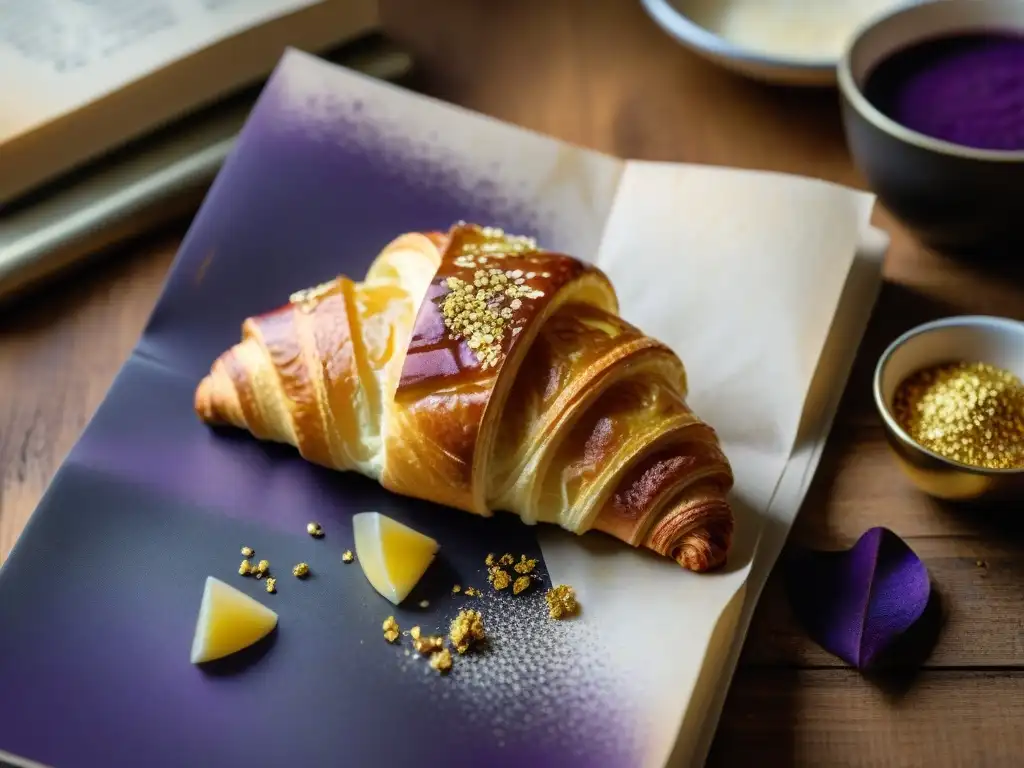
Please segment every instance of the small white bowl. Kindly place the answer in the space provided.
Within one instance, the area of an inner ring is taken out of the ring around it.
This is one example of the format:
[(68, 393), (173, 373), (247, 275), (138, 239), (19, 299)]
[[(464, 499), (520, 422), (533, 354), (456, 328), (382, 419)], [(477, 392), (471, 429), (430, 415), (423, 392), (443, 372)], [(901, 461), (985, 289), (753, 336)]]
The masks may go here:
[[(765, 0), (641, 0), (646, 11), (661, 28), (691, 50), (729, 70), (762, 81), (793, 86), (832, 86), (836, 84), (837, 68), (847, 37), (877, 12), (892, 9), (900, 0), (875, 0), (866, 8), (850, 0), (842, 6), (851, 9), (849, 16), (833, 27), (817, 27), (823, 16), (836, 11), (838, 7), (829, 5), (825, 0), (808, 0), (808, 6), (791, 17), (784, 17)], [(826, 35), (834, 37), (834, 54), (807, 56), (798, 43), (774, 46), (771, 50), (754, 43), (742, 44), (743, 33), (734, 33), (729, 29), (748, 28), (758, 24), (776, 26), (795, 36), (802, 34), (805, 39), (817, 40)], [(906, 5), (922, 0), (905, 0)]]
[(908, 477), (922, 490), (935, 497), (958, 501), (986, 501), (1009, 497), (1019, 497), (1024, 491), (1024, 469), (993, 469), (973, 467), (944, 457), (921, 446), (897, 423), (892, 411), (896, 390), (906, 378), (921, 369), (940, 364), (960, 362), (982, 362), (1007, 370), (1024, 380), (1024, 323), (1010, 319), (986, 316), (954, 316), (930, 322), (911, 329), (892, 342), (879, 359), (874, 375), (873, 392), (876, 407), (885, 428), (888, 441)]

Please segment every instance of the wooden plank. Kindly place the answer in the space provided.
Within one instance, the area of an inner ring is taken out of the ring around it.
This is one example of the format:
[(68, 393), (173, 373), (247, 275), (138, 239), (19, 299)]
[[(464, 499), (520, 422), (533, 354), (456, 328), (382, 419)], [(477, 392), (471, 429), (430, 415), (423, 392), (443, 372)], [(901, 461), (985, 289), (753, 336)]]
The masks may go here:
[(0, 564), (5, 559), (54, 474), (102, 400), (115, 375), (137, 341), (157, 297), (180, 236), (180, 227), (136, 245), (128, 252), (112, 254), (106, 263), (94, 265), (88, 273), (69, 274), (59, 285), (0, 308), (0, 328), (4, 328), (0, 352)]
[(962, 766), (966, 768), (1009, 768), (1024, 763), (1024, 672), (926, 671), (908, 686), (872, 684), (853, 671), (741, 668), (732, 687), (707, 765), (711, 768), (719, 766), (802, 766), (855, 768), (881, 766)]

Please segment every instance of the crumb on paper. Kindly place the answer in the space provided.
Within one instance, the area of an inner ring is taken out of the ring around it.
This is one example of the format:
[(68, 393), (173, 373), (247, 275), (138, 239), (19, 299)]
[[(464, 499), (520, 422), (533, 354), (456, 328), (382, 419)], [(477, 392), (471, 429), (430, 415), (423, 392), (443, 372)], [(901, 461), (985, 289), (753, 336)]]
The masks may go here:
[(560, 619), (575, 615), (579, 610), (579, 605), (576, 599), (574, 589), (566, 585), (559, 585), (548, 590), (545, 596), (549, 611), (550, 618), (555, 619)]
[(509, 553), (504, 553), (498, 561), (499, 565), (506, 566), (512, 565), (515, 561), (513, 556)]
[(249, 560), (242, 560), (238, 571), (240, 575), (246, 576), (252, 574), (252, 567)]
[(398, 639), (400, 632), (400, 628), (394, 616), (390, 616), (383, 622), (382, 627), (385, 640), (390, 643), (394, 643)]
[(443, 674), (447, 673), (452, 667), (453, 660), (449, 649), (442, 649), (434, 653), (430, 656), (429, 663), (432, 668)]
[(454, 584), (452, 588), (452, 594), (456, 594), (460, 593), (462, 589), (460, 584)]
[(310, 572), (310, 568), (308, 564), (304, 562), (302, 562), (295, 565), (292, 570), (294, 576), (298, 578), (302, 579), (308, 576)]
[(530, 574), (535, 568), (538, 561), (535, 559), (528, 559), (526, 555), (522, 555), (519, 562), (514, 565), (514, 570), (518, 573), (523, 575)]
[(265, 583), (265, 588), (268, 593), (276, 593), (276, 578), (272, 577), (268, 577)]
[(516, 579), (513, 585), (513, 594), (519, 594), (530, 587), (531, 581), (530, 576), (521, 576)]
[(345, 563), (349, 563), (353, 562), (354, 558), (354, 553), (350, 550), (346, 550), (342, 555), (342, 561)]
[(486, 637), (481, 615), (477, 610), (462, 610), (450, 624), (449, 636), (452, 644), (460, 654), (464, 654), (473, 643), (481, 641)]
[(316, 538), (322, 537), (324, 533), (322, 526), (316, 522), (309, 522), (306, 527), (307, 533), (312, 536)]
[(490, 567), (495, 565), (495, 556), (493, 553), (489, 553), (485, 559), (485, 564)]
[(444, 645), (444, 637), (435, 635), (433, 636), (423, 636), (416, 638), (413, 642), (413, 646), (416, 651), (422, 655), (427, 656), (443, 649)]
[(511, 582), (510, 576), (504, 571), (496, 568), (492, 573), (492, 583), (495, 590), (502, 590), (507, 588)]
[(241, 548), (241, 554), (246, 558), (250, 558), (255, 555), (255, 551), (252, 547), (245, 546)]

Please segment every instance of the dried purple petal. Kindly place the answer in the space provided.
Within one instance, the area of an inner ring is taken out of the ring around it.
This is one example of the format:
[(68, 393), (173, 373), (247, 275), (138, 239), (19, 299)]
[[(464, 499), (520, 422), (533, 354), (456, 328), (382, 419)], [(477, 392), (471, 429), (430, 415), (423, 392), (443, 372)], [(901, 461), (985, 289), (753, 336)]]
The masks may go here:
[(930, 581), (926, 567), (902, 539), (887, 528), (875, 527), (864, 533), (853, 547), (844, 551), (799, 550), (789, 558), (785, 571), (786, 586), (791, 606), (797, 619), (812, 638), (826, 650), (859, 669), (865, 669), (895, 640), (909, 629), (923, 614), (930, 598)]

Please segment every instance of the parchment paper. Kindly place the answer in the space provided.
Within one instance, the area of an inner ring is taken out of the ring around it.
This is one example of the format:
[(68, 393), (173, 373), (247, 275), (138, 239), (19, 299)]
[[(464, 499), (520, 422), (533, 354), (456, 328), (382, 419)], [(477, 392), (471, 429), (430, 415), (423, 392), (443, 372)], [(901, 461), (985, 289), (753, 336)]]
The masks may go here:
[[(287, 77), (281, 89), (296, 124), (304, 131), (331, 132), (331, 119), (356, 114), (356, 140), (383, 143), (396, 164), (422, 173), (442, 167), (453, 171), (460, 185), (496, 195), (514, 210), (532, 210), (543, 245), (595, 261), (612, 278), (625, 318), (672, 346), (688, 368), (691, 407), (718, 431), (737, 478), (732, 501), (737, 517), (737, 536), (728, 566), (719, 573), (698, 575), (682, 571), (679, 566), (598, 536), (575, 537), (546, 527), (539, 535), (552, 579), (574, 585), (586, 610), (581, 618), (607, 645), (645, 747), (645, 765), (664, 765), (678, 739), (674, 762), (700, 761), (722, 705), (702, 691), (703, 718), (690, 711), (706, 657), (715, 649), (720, 676), (710, 686), (725, 689), (752, 608), (803, 499), (836, 404), (822, 405), (823, 396), (841, 392), (880, 280), (880, 258), (887, 241), (868, 225), (874, 197), (829, 183), (785, 175), (666, 163), (624, 161), (563, 143), (347, 73), (296, 53), (279, 74)], [(805, 406), (858, 251), (864, 262), (842, 330), (817, 382), (820, 392), (806, 425), (801, 454), (793, 456)], [(792, 476), (784, 494), (772, 503), (787, 466)], [(338, 100), (323, 100), (327, 79)], [(767, 522), (771, 536), (758, 540)]]
[[(756, 599), (806, 491), (803, 483), (773, 507), (772, 499), (793, 454), (809, 391), (858, 250), (870, 241), (875, 253), (866, 292), (860, 286), (861, 306), (871, 307), (880, 276), (880, 236), (868, 225), (874, 197), (825, 182), (784, 175), (669, 163), (622, 161), (529, 132), (350, 73), (294, 52), (278, 73), (283, 82), (277, 92), (292, 117), (291, 130), (332, 133), (340, 117), (357, 140), (384, 146), (397, 167), (413, 173), (450, 172), (462, 187), (496, 195), (510, 209), (531, 211), (543, 245), (594, 261), (609, 275), (620, 298), (622, 316), (675, 349), (688, 369), (691, 407), (717, 430), (737, 476), (732, 502), (737, 516), (737, 536), (729, 564), (721, 573), (698, 575), (682, 571), (677, 565), (597, 536), (577, 537), (544, 528), (540, 543), (553, 579), (574, 585), (585, 608), (581, 621), (593, 626), (615, 660), (628, 707), (636, 711), (647, 764), (664, 765), (676, 740), (696, 742), (698, 733), (678, 733), (686, 715), (715, 632), (727, 606), (744, 587)], [(748, 585), (764, 523), (774, 523), (766, 565)], [(864, 314), (844, 330), (843, 351), (851, 358), (868, 317)], [(831, 415), (818, 414), (811, 440), (822, 443)], [(842, 391), (847, 372), (840, 372), (821, 384), (828, 391)], [(701, 725), (713, 728), (718, 713)], [(676, 759), (695, 759), (693, 750)]]

